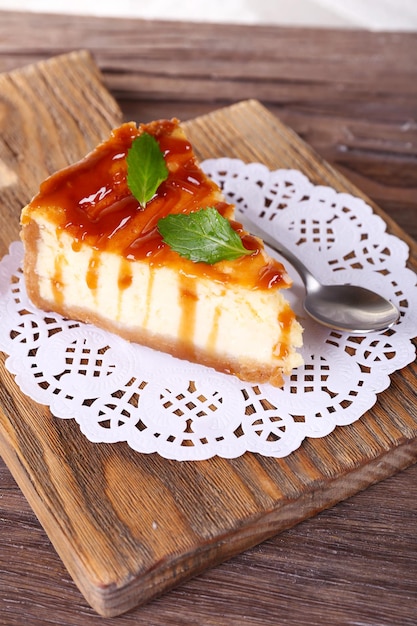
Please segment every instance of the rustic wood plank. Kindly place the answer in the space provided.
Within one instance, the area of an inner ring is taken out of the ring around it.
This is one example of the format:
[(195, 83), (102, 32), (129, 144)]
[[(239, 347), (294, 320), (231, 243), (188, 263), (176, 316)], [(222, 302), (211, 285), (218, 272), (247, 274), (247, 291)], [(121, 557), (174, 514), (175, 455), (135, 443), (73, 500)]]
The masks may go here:
[[(219, 113), (209, 114), (189, 123), (185, 123), (192, 141), (199, 146), (203, 136), (204, 145), (200, 157), (205, 159), (209, 155), (218, 157), (223, 156), (231, 156), (235, 154), (236, 134), (240, 136), (239, 149), (242, 160), (262, 162), (272, 169), (279, 167), (287, 167), (302, 170), (314, 184), (324, 184), (361, 197), (372, 206), (375, 211), (382, 215), (394, 233), (400, 236), (415, 250), (415, 241), (386, 213), (362, 191), (325, 160), (319, 156), (313, 147), (301, 141), (293, 129), (285, 125), (263, 107), (255, 100), (235, 105), (230, 110), (230, 115), (225, 119)], [(271, 148), (269, 141), (257, 141), (256, 137), (267, 137), (268, 126), (276, 132), (277, 140)], [(249, 127), (246, 116), (250, 115), (251, 128)], [(203, 131), (210, 128), (210, 133)]]
[(175, 115), (185, 120), (234, 102), (252, 98), (258, 99), (387, 212), (413, 237), (417, 238), (415, 198), (417, 194), (417, 127), (416, 123), (417, 33), (373, 33), (356, 30), (289, 28), (219, 24), (192, 24), (172, 22), (56, 15), (26, 14), (23, 18), (14, 12), (2, 12), (0, 22), (0, 71), (6, 71), (39, 60), (88, 46), (104, 76), (105, 83), (120, 104), (126, 118), (142, 121)]
[[(320, 626), (325, 618), (328, 624), (347, 626), (359, 622), (380, 626), (414, 626), (417, 553), (415, 522), (417, 511), (417, 464), (405, 471), (369, 488), (350, 499), (279, 535), (178, 587), (157, 600), (117, 618), (117, 626), (169, 626), (205, 624), (227, 626), (279, 624)], [(2, 559), (7, 565), (7, 572), (1, 572), (2, 591), (0, 602), (2, 619), (7, 626), (20, 626), (23, 622), (35, 626), (45, 626), (48, 622), (58, 626), (113, 626), (116, 620), (98, 616), (85, 604), (32, 512), (6, 469), (0, 469), (0, 483), (2, 487)]]
[(2, 210), (2, 228), (0, 233), (1, 255), (5, 253), (9, 243), (18, 237), (20, 208), (29, 200), (38, 188), (41, 181), (58, 168), (80, 158), (108, 134), (109, 130), (121, 121), (121, 112), (115, 100), (104, 87), (99, 71), (89, 52), (81, 51), (55, 58), (36, 64), (32, 64), (16, 72), (0, 74), (0, 194)]
[[(324, 440), (309, 440), (288, 459), (274, 460), (248, 454), (235, 460), (214, 459), (196, 464), (171, 462), (154, 455), (138, 455), (124, 445), (94, 445), (87, 441), (73, 422), (53, 419), (46, 408), (35, 405), (24, 398), (3, 366), (1, 370), (2, 433), (1, 448), (4, 457), (72, 576), (93, 607), (103, 615), (116, 615), (168, 589), (209, 566), (222, 561), (412, 463), (417, 457), (417, 417), (409, 395), (416, 378), (415, 367), (393, 377), (393, 388), (381, 396), (381, 401), (361, 422), (338, 430)], [(188, 123), (187, 129), (201, 157), (227, 155), (264, 162), (271, 167), (299, 167), (315, 181), (353, 192), (353, 187), (319, 158), (287, 128), (254, 100), (221, 110)], [(47, 169), (74, 155), (50, 152), (46, 146), (57, 134), (51, 126), (52, 135), (35, 135), (38, 157)], [(61, 63), (63, 75), (73, 80), (73, 67), (81, 58), (82, 70), (80, 79), (89, 81), (90, 57), (83, 55), (52, 61), (52, 76)], [(38, 71), (33, 66), (30, 74), (25, 70), (12, 76), (11, 91), (17, 83), (26, 99), (32, 91), (25, 86)], [(34, 181), (24, 182), (25, 172), (21, 168), (18, 179), (22, 191), (6, 201), (13, 207), (11, 217), (18, 215), (20, 193), (27, 194)], [(77, 154), (85, 139), (71, 133), (66, 139)], [(111, 100), (105, 104), (113, 113), (105, 115), (104, 127), (119, 113)], [(92, 107), (90, 114), (104, 121), (99, 107)], [(43, 82), (50, 66), (44, 63), (39, 70)], [(408, 413), (403, 410), (404, 398), (409, 398)], [(55, 113), (56, 120), (64, 113), (57, 105)], [(81, 106), (71, 113), (78, 119)], [(65, 130), (66, 120), (56, 126)], [(132, 516), (132, 511), (140, 511), (140, 516)], [(4, 245), (10, 233), (5, 230)], [(47, 84), (55, 85), (55, 78)]]

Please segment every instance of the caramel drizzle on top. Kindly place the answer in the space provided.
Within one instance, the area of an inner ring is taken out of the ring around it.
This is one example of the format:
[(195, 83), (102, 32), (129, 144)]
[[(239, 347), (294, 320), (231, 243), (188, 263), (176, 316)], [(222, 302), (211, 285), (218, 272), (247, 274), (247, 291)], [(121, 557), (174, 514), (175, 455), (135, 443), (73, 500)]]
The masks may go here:
[[(63, 231), (71, 235), (74, 250), (79, 250), (85, 243), (98, 252), (104, 251), (116, 253), (127, 261), (145, 260), (152, 266), (168, 265), (189, 276), (205, 276), (223, 283), (236, 283), (257, 289), (271, 289), (289, 286), (291, 282), (282, 264), (266, 256), (262, 244), (243, 230), (238, 222), (231, 220), (232, 226), (240, 236), (245, 248), (252, 250), (252, 254), (233, 261), (223, 261), (215, 264), (195, 263), (181, 257), (164, 243), (157, 228), (158, 220), (170, 213), (188, 213), (207, 206), (215, 206), (224, 217), (233, 216), (233, 206), (224, 201), (217, 186), (199, 167), (192, 148), (176, 120), (163, 120), (137, 126), (133, 123), (127, 123), (114, 130), (108, 140), (102, 143), (82, 160), (54, 174), (43, 182), (38, 193), (29, 205), (29, 211), (46, 211), (49, 220), (55, 220), (58, 238)], [(152, 200), (143, 209), (128, 189), (126, 156), (134, 138), (145, 131), (157, 138), (169, 171), (168, 178), (161, 184)], [(131, 283), (130, 263), (122, 263), (123, 271), (119, 278), (119, 289), (126, 289)], [(91, 288), (95, 288), (99, 254), (96, 254), (97, 265), (92, 264), (88, 278)]]

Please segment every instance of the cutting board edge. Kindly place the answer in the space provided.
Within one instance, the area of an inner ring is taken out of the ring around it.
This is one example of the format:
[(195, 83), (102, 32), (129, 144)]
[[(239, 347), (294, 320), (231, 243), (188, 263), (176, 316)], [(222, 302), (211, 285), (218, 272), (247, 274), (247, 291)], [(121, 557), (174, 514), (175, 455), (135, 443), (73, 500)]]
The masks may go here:
[(86, 577), (85, 567), (72, 550), (61, 549), (66, 545), (62, 540), (62, 530), (58, 522), (51, 514), (51, 510), (39, 495), (24, 465), (10, 442), (0, 433), (0, 453), (75, 584), (92, 608), (103, 617), (116, 617), (136, 607), (143, 605), (205, 571), (308, 519), (365, 489), (403, 470), (417, 462), (417, 439), (404, 440), (394, 449), (388, 450), (353, 470), (335, 478), (327, 483), (324, 490), (321, 483), (294, 500), (287, 500), (276, 507), (253, 518), (249, 518), (235, 531), (216, 537), (211, 541), (207, 541), (197, 549), (193, 549), (173, 558), (168, 556), (147, 571), (131, 578), (123, 584), (112, 583), (107, 585), (98, 584)]

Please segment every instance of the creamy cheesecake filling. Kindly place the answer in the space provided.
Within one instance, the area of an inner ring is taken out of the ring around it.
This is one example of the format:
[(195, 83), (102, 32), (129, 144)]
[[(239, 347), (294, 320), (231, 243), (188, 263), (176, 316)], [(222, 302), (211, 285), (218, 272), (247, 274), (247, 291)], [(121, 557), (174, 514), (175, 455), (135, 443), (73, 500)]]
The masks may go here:
[(111, 252), (102, 252), (98, 258), (96, 251), (85, 245), (73, 249), (71, 236), (62, 232), (57, 242), (55, 229), (46, 221), (32, 230), (39, 253), (33, 256), (33, 265), (30, 269), (31, 283), (29, 287), (37, 292), (41, 308), (55, 311), (101, 325), (129, 339), (140, 336), (142, 342), (150, 345), (158, 337), (161, 348), (179, 341), (182, 354), (191, 360), (205, 354), (204, 362), (243, 360), (253, 367), (269, 361), (287, 373), (302, 362), (299, 353), (290, 352), (288, 346), (301, 346), (301, 330), (280, 290), (251, 290), (250, 296), (237, 285), (231, 285), (227, 290), (223, 283), (202, 278), (198, 281), (169, 267), (156, 267), (144, 262), (127, 260)]

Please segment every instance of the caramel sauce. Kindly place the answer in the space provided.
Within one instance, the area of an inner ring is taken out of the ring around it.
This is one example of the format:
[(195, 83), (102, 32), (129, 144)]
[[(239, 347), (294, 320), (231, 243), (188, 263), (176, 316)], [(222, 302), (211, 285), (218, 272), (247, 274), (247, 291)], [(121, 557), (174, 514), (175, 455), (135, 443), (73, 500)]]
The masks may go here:
[(213, 320), (209, 335), (207, 344), (207, 348), (208, 352), (213, 352), (215, 351), (218, 334), (219, 328), (219, 323), (221, 315), (221, 307), (217, 306), (214, 312)]
[(51, 286), (54, 299), (57, 304), (61, 306), (63, 303), (63, 290), (62, 269), (63, 259), (61, 255), (58, 255), (55, 257), (54, 272), (53, 276), (51, 280)]
[[(132, 123), (124, 124), (113, 131), (109, 139), (101, 144), (81, 161), (58, 172), (43, 182), (38, 193), (28, 207), (28, 211), (44, 211), (50, 220), (55, 220), (58, 233), (64, 231), (72, 235), (74, 252), (81, 249), (83, 242), (92, 247), (98, 254), (93, 255), (86, 280), (92, 290), (97, 288), (99, 252), (104, 251), (116, 253), (127, 261), (146, 260), (152, 266), (168, 265), (188, 276), (205, 276), (223, 283), (234, 282), (256, 289), (269, 289), (288, 286), (290, 281), (282, 264), (274, 260), (268, 260), (259, 241), (245, 233), (238, 221), (231, 224), (241, 237), (245, 247), (252, 250), (252, 254), (233, 261), (223, 261), (215, 264), (195, 263), (182, 258), (164, 243), (157, 229), (158, 220), (170, 213), (188, 213), (203, 207), (214, 206), (225, 216), (233, 214), (233, 207), (222, 200), (217, 186), (199, 168), (191, 146), (176, 121), (163, 120), (137, 126)], [(143, 208), (128, 190), (126, 156), (134, 138), (145, 131), (156, 138), (164, 155), (169, 172), (167, 180), (163, 182), (152, 200)], [(119, 278), (119, 289), (126, 289), (132, 279), (124, 263)], [(55, 282), (59, 286), (59, 271), (57, 267)]]
[(98, 286), (98, 282), (101, 262), (101, 258), (98, 250), (94, 250), (89, 262), (86, 278), (87, 285), (91, 291), (96, 291)]
[(288, 356), (290, 343), (289, 344), (289, 339), (291, 331), (292, 324), (294, 320), (295, 315), (288, 304), (280, 312), (278, 316), (278, 320), (280, 327), (281, 331), (280, 336), (280, 342), (275, 346), (274, 351), (275, 356), (281, 359), (285, 359)]
[(118, 278), (118, 285), (119, 291), (123, 292), (123, 291), (131, 286), (133, 279), (132, 269), (131, 264), (127, 259), (122, 258)]
[(148, 324), (149, 316), (151, 308), (152, 296), (154, 281), (154, 271), (151, 266), (150, 270), (147, 288), (146, 301), (145, 317), (142, 325), (146, 328)]
[(181, 340), (183, 345), (188, 347), (186, 348), (191, 351), (190, 358), (194, 356), (192, 352), (194, 336), (196, 320), (196, 312), (198, 297), (195, 288), (195, 281), (188, 277), (180, 274), (180, 279), (181, 315), (178, 332), (178, 335)]

